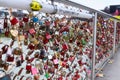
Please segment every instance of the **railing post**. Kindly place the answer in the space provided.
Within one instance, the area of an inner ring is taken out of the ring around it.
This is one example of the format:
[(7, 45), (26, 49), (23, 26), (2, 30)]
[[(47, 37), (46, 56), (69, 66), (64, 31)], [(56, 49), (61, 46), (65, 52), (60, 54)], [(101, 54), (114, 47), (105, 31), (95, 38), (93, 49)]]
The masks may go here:
[(97, 13), (96, 11), (94, 18), (94, 24), (93, 37), (93, 48), (92, 61), (92, 71), (91, 80), (94, 80), (95, 78), (95, 61), (96, 49), (96, 38), (97, 26)]
[(114, 33), (113, 46), (113, 56), (115, 54), (116, 44), (116, 26), (117, 22), (118, 21), (114, 20)]

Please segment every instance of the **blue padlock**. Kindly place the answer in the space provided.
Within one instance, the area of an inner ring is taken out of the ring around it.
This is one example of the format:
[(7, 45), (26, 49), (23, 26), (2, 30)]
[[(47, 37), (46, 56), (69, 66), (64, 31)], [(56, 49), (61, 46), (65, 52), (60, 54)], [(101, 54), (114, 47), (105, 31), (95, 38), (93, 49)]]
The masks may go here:
[(42, 25), (45, 23), (43, 21), (39, 21), (39, 25), (43, 26)]
[(65, 32), (62, 33), (65, 37), (67, 34), (66, 30)]
[(39, 21), (38, 17), (33, 17), (32, 19), (34, 23), (37, 23)]

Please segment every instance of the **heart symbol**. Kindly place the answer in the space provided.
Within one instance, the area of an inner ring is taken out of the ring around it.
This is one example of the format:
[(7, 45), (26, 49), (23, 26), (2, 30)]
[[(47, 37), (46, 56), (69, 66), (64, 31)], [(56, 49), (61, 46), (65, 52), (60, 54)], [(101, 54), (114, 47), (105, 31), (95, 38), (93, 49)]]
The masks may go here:
[(16, 30), (10, 30), (10, 33), (13, 34), (11, 35), (15, 37), (18, 36), (18, 31)]

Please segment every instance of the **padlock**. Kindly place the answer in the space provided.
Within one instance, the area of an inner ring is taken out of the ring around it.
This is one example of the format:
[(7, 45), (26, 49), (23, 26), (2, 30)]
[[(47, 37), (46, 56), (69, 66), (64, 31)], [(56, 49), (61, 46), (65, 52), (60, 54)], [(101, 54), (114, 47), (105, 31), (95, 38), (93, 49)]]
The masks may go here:
[(68, 50), (68, 46), (65, 42), (63, 45), (62, 43), (62, 50)]
[(50, 77), (49, 73), (45, 73), (45, 77), (48, 79)]
[(18, 35), (18, 30), (12, 29), (11, 28), (10, 32), (13, 37), (17, 37)]
[(34, 50), (35, 49), (35, 45), (32, 43), (31, 42), (28, 46), (28, 47), (30, 50)]
[(46, 44), (50, 41), (46, 38), (44, 38), (43, 41), (44, 44)]
[(35, 52), (34, 57), (35, 58), (39, 58), (40, 54), (39, 52)]
[(25, 14), (23, 18), (23, 22), (27, 23), (29, 20), (29, 18), (27, 14)]
[(4, 28), (7, 28), (8, 26), (8, 21), (6, 20), (8, 20), (6, 15), (5, 14), (4, 23)]
[(17, 56), (16, 63), (16, 67), (17, 67), (21, 66), (22, 62)]
[(34, 28), (30, 28), (32, 29), (29, 29), (29, 33), (31, 34), (35, 34), (36, 32)]
[(41, 75), (38, 74), (34, 75), (34, 80), (39, 80), (40, 76)]
[(48, 33), (44, 34), (46, 35), (46, 39), (48, 39), (48, 40), (52, 38), (50, 34)]
[(29, 39), (25, 38), (24, 43), (24, 45), (28, 45), (28, 40)]
[(26, 66), (26, 70), (29, 71), (31, 71), (32, 66), (31, 65), (29, 62)]
[(81, 41), (82, 45), (86, 45), (87, 44), (84, 38), (83, 37)]
[(63, 77), (61, 76), (57, 79), (59, 80), (63, 80)]
[(4, 32), (5, 36), (5, 37), (9, 37), (10, 33), (9, 29), (6, 29), (5, 34)]
[(33, 20), (34, 23), (37, 23), (39, 20), (37, 16), (33, 16), (32, 20)]
[(32, 65), (31, 70), (32, 75), (37, 75), (38, 74), (38, 70), (34, 65), (33, 67)]
[(11, 17), (11, 21), (10, 19), (11, 25), (16, 25), (18, 22), (17, 18), (15, 17)]
[(30, 6), (31, 10), (36, 11), (38, 11), (42, 9), (42, 5), (38, 2), (36, 0), (32, 0), (32, 3), (31, 1)]
[(5, 45), (1, 48), (2, 50), (2, 54), (5, 54), (7, 52), (9, 45)]

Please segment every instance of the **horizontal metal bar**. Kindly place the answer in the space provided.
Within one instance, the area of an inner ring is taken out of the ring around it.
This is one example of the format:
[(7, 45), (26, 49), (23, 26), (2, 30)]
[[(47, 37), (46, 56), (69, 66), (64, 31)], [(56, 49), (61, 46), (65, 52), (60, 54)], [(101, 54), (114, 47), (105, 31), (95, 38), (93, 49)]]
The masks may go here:
[(120, 20), (120, 19), (118, 19), (109, 14), (105, 13), (105, 12), (94, 9), (91, 8), (81, 4), (73, 2), (74, 1), (66, 0), (55, 0), (53, 1), (61, 3), (72, 6), (83, 9), (89, 11), (93, 13), (94, 12), (96, 12), (102, 16), (106, 17), (110, 17), (117, 20)]
[[(70, 9), (61, 7), (62, 6), (57, 5), (47, 4), (41, 2), (37, 2), (39, 3), (38, 6), (42, 6), (43, 7), (39, 10), (38, 11), (46, 13), (53, 14), (53, 13), (56, 14), (64, 15), (69, 16), (77, 17), (81, 18), (85, 18), (86, 20), (86, 18), (89, 19), (93, 17), (93, 15), (86, 13), (78, 11), (74, 11)], [(34, 3), (33, 2), (29, 0), (14, 0), (10, 1), (6, 0), (0, 0), (0, 6), (2, 7), (6, 7), (10, 8), (8, 7), (12, 8), (26, 10), (30, 11), (33, 9), (30, 8), (30, 4)]]

